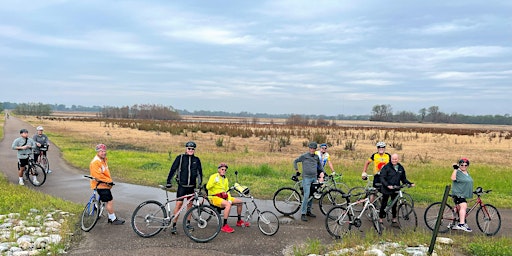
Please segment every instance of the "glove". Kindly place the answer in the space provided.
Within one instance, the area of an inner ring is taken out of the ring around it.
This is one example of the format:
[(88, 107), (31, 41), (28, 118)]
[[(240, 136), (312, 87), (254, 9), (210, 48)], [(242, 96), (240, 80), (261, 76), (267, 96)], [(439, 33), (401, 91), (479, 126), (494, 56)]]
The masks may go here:
[(459, 166), (457, 164), (453, 164), (452, 168), (453, 167), (455, 169), (459, 169)]
[(172, 184), (170, 183), (168, 184), (166, 184), (166, 188), (171, 188), (172, 186)]
[(295, 176), (300, 176), (302, 174), (298, 171), (297, 171)]

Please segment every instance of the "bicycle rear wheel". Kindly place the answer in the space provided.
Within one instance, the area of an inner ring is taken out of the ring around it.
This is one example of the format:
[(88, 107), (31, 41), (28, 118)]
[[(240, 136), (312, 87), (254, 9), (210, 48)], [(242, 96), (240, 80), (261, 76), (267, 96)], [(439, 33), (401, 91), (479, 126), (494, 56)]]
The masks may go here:
[(476, 220), (479, 230), (488, 236), (492, 236), (496, 234), (500, 230), (501, 224), (501, 217), (499, 212), (497, 208), (490, 204), (486, 204), (479, 208), (476, 214)]
[[(448, 232), (451, 228), (455, 226), (456, 218), (455, 213), (454, 215), (453, 208), (449, 205), (447, 203), (442, 214), (441, 222), (439, 228), (439, 233), (444, 233)], [(439, 215), (441, 206), (441, 202), (435, 202), (427, 207), (424, 214), (424, 220), (426, 225), (430, 230), (434, 230), (437, 219)]]
[(352, 222), (352, 216), (348, 210), (343, 206), (337, 206), (330, 209), (327, 214), (325, 222), (326, 228), (329, 234), (335, 238), (338, 239), (342, 238), (346, 233), (348, 233), (351, 228)]
[[(351, 188), (348, 193), (349, 195), (350, 193), (349, 202), (352, 203), (365, 198), (366, 196), (366, 191), (365, 187), (356, 186), (356, 187)], [(359, 213), (363, 210), (363, 204), (356, 204), (358, 205), (353, 205), (353, 208), (354, 212)]]
[(319, 201), (319, 207), (322, 213), (322, 214), (326, 215), (329, 210), (333, 207), (341, 205), (347, 206), (347, 200), (343, 195), (343, 191), (336, 189), (332, 189), (322, 194)]
[(417, 215), (415, 211), (409, 203), (403, 203), (398, 206), (398, 224), (401, 230), (406, 230), (411, 229), (415, 232), (418, 224)]
[(40, 160), (39, 164), (43, 167), (46, 172), (48, 173), (49, 169), (49, 163), (48, 159), (46, 155), (42, 155), (40, 159)]
[(275, 192), (273, 198), (273, 202), (274, 206), (279, 213), (286, 215), (292, 215), (296, 213), (300, 209), (302, 202), (302, 197), (300, 193), (296, 190), (290, 187), (281, 188)]
[(90, 231), (96, 224), (98, 220), (100, 212), (99, 209), (99, 201), (95, 198), (94, 198), (88, 202), (82, 212), (81, 219), (80, 224), (81, 222), (81, 229), (86, 232)]
[(164, 228), (168, 226), (167, 213), (164, 207), (159, 201), (150, 200), (142, 203), (135, 209), (132, 215), (131, 220), (132, 228), (136, 234), (142, 237), (146, 238), (151, 237), (161, 232)]
[[(196, 242), (204, 243), (209, 241), (213, 239), (220, 233), (221, 225), (221, 218), (217, 211), (212, 207), (208, 205), (200, 205), (198, 206), (194, 206), (186, 212), (183, 218), (183, 225), (184, 233), (191, 239)], [(193, 228), (187, 228), (187, 221), (190, 217), (190, 226)]]
[(46, 179), (46, 172), (40, 164), (34, 163), (29, 168), (26, 172), (26, 177), (30, 182), (32, 185), (36, 186), (40, 186), (44, 184)]
[(279, 220), (277, 216), (277, 215), (272, 212), (268, 211), (264, 211), (259, 214), (257, 222), (259, 228), (262, 233), (269, 236), (276, 234), (279, 229)]

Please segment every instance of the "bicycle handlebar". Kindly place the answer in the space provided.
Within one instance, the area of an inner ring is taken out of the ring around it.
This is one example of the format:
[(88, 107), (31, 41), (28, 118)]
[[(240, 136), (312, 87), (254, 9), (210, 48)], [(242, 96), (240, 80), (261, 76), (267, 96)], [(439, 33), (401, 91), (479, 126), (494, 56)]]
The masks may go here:
[(112, 182), (107, 182), (99, 180), (96, 178), (89, 175), (84, 175), (84, 177), (95, 180), (97, 182), (100, 184), (101, 183), (103, 183), (111, 186), (116, 185)]

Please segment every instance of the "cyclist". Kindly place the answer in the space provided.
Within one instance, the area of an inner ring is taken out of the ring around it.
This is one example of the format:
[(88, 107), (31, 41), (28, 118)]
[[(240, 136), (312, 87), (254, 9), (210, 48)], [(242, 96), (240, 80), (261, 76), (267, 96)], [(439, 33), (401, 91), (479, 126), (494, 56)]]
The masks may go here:
[(458, 164), (454, 164), (453, 167), (454, 169), (451, 176), (452, 184), (452, 196), (455, 204), (459, 206), (459, 212), (460, 222), (455, 228), (468, 232), (472, 232), (472, 230), (465, 221), (467, 206), (467, 199), (472, 198), (473, 194), (473, 180), (468, 171), (469, 166), (470, 162), (467, 158), (463, 158), (458, 161)]
[(211, 175), (207, 183), (206, 188), (208, 191), (208, 198), (213, 205), (217, 207), (224, 208), (223, 217), (224, 217), (223, 224), (221, 231), (228, 233), (234, 232), (234, 229), (227, 224), (227, 220), (229, 216), (231, 207), (234, 203), (237, 207), (237, 221), (236, 226), (244, 226), (249, 227), (250, 223), (242, 220), (241, 216), (243, 204), (242, 200), (232, 197), (229, 192), (229, 183), (228, 179), (225, 175), (228, 168), (228, 165), (224, 163), (220, 163), (218, 166), (218, 173)]
[(327, 151), (328, 145), (325, 143), (324, 143), (320, 145), (320, 150), (316, 151), (315, 154), (317, 154), (319, 157), (324, 170), (324, 172), (320, 172), (319, 170), (319, 176), (318, 180), (319, 182), (323, 182), (324, 180), (325, 172), (325, 168), (326, 164), (328, 164), (332, 172), (335, 172), (333, 166), (332, 162), (330, 160), (330, 156), (328, 152)]
[[(389, 163), (383, 166), (380, 172), (380, 180), (382, 184), (382, 190), (381, 188), (382, 196), (381, 207), (379, 212), (380, 222), (382, 223), (385, 216), (385, 209), (387, 205), (389, 199), (394, 200), (397, 196), (395, 186), (400, 186), (400, 182), (412, 186), (416, 185), (408, 180), (407, 181), (405, 169), (399, 162), (399, 158), (398, 154), (393, 154)], [(397, 224), (396, 215), (397, 217), (397, 206), (395, 203), (392, 207), (392, 224), (395, 225)]]
[(117, 218), (114, 211), (113, 198), (111, 191), (112, 185), (107, 184), (113, 182), (110, 173), (107, 161), (107, 150), (106, 145), (102, 144), (98, 144), (95, 148), (97, 153), (90, 163), (90, 175), (95, 178), (95, 179), (92, 179), (90, 185), (91, 189), (95, 189), (98, 182), (95, 180), (96, 179), (104, 182), (106, 183), (100, 183), (97, 187), (97, 191), (100, 197), (100, 201), (106, 202), (106, 209), (108, 213), (108, 223), (115, 225), (120, 225), (124, 224), (125, 220)]
[[(380, 177), (380, 172), (381, 168), (389, 162), (391, 158), (390, 154), (385, 152), (386, 143), (381, 141), (376, 143), (377, 151), (370, 156), (365, 163), (362, 174), (362, 179), (365, 180), (367, 179), (367, 170), (369, 166), (373, 161), (374, 165), (374, 175), (373, 186), (380, 191), (381, 186)], [(375, 195), (372, 194), (370, 200), (373, 202)]]
[[(203, 175), (201, 162), (199, 158), (194, 155), (196, 147), (196, 142), (190, 141), (185, 144), (186, 152), (176, 157), (170, 169), (167, 180), (167, 186), (168, 188), (172, 187), (172, 178), (176, 172), (176, 180), (178, 184), (178, 187), (176, 195), (177, 198), (183, 196), (194, 193), (194, 188), (201, 187)], [(174, 215), (179, 214), (179, 210), (181, 209), (183, 203), (183, 199), (177, 201), (174, 211)], [(172, 222), (171, 234), (177, 234), (176, 222)], [(194, 229), (187, 221), (187, 229)], [(187, 209), (191, 209), (192, 205), (191, 203), (187, 205)]]
[[(23, 176), (25, 169), (28, 164), (29, 158), (32, 153), (32, 149), (35, 148), (35, 144), (33, 140), (28, 137), (28, 129), (20, 129), (20, 137), (16, 138), (12, 144), (12, 149), (17, 151), (18, 165), (18, 169), (19, 185), (24, 185)], [(34, 178), (34, 183), (38, 183), (35, 176)]]
[[(38, 163), (40, 160), (40, 156), (42, 155), (46, 155), (46, 151), (42, 150), (39, 149), (44, 148), (48, 149), (49, 145), (49, 140), (46, 134), (42, 134), (44, 130), (42, 126), (39, 126), (36, 128), (37, 132), (33, 137), (32, 139), (36, 142), (36, 146), (34, 149), (34, 158)], [(52, 171), (48, 169), (49, 170), (46, 170), (47, 173), (51, 173)]]
[(317, 180), (318, 170), (324, 172), (323, 166), (320, 162), (320, 158), (314, 153), (319, 145), (315, 142), (310, 142), (308, 146), (309, 151), (301, 155), (292, 162), (297, 175), (301, 175), (298, 171), (298, 162), (301, 162), (302, 164), (303, 177), (302, 182), (304, 193), (304, 195), (301, 207), (301, 221), (308, 221), (307, 216), (315, 218), (317, 216), (311, 212), (313, 200), (309, 200), (310, 195), (311, 191), (311, 184)]

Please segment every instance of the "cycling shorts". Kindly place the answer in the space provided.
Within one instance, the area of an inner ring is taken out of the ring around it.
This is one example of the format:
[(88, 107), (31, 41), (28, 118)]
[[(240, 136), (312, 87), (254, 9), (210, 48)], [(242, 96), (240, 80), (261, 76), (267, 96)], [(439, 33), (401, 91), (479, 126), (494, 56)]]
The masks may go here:
[(28, 163), (29, 159), (27, 158), (25, 159), (18, 159), (19, 167), (24, 167), (28, 165)]
[(453, 200), (456, 205), (459, 204), (463, 203), (467, 203), (467, 202), (466, 198), (463, 197), (453, 196)]
[(100, 201), (104, 202), (108, 202), (113, 200), (113, 195), (112, 197), (111, 190), (109, 189), (97, 189), (97, 191), (100, 197)]
[[(188, 187), (178, 186), (176, 197), (179, 198), (179, 197), (187, 195), (195, 193), (194, 192), (194, 187)], [(182, 201), (185, 199), (180, 199), (177, 201)]]

